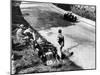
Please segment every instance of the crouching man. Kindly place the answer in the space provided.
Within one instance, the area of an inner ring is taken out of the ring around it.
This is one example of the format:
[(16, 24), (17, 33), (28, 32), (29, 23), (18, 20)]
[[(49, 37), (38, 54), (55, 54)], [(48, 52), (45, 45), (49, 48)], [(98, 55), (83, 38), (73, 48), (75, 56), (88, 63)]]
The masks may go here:
[(34, 49), (34, 47), (35, 35), (31, 28), (30, 27), (28, 28), (24, 31), (25, 36), (24, 39), (26, 41), (26, 45), (32, 47), (30, 48)]

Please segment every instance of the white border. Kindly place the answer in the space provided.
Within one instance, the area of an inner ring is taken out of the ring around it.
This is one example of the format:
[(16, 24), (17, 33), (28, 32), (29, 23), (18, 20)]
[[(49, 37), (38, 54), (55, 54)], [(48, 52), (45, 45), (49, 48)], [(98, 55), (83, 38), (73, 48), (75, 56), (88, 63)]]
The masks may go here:
[[(0, 14), (0, 75), (9, 75), (10, 73), (10, 15), (11, 17), (10, 12), (10, 0), (1, 0), (0, 3), (0, 11), (1, 9)], [(81, 75), (79, 74), (84, 75), (90, 75), (88, 74), (93, 75), (99, 75), (100, 69), (100, 32), (99, 34), (100, 30), (99, 27), (100, 29), (100, 0), (30, 0), (33, 1), (47, 2), (62, 3), (77, 4), (83, 4), (92, 5), (96, 5), (97, 7), (97, 25), (96, 23), (97, 29), (97, 70), (92, 70), (76, 71), (61, 72), (45, 73), (38, 73), (42, 75), (48, 75), (46, 74), (51, 75), (51, 74), (53, 75), (57, 75), (55, 74), (59, 75), (63, 74), (62, 75), (70, 74), (71, 75)]]

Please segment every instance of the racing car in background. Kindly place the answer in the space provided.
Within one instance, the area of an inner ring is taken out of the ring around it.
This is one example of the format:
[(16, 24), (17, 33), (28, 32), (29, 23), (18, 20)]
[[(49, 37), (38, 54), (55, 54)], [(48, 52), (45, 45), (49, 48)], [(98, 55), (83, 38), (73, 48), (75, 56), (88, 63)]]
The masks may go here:
[(71, 22), (77, 22), (78, 20), (76, 16), (71, 13), (67, 12), (69, 13), (65, 13), (64, 15), (64, 19)]

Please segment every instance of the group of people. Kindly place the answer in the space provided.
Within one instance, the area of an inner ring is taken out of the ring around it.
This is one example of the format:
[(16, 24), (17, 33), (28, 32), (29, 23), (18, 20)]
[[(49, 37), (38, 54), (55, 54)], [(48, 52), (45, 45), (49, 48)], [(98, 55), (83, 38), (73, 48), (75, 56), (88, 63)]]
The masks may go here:
[(25, 27), (22, 23), (17, 30), (16, 34), (17, 42), (21, 45), (32, 46), (30, 47), (35, 48), (33, 47), (34, 45), (33, 44), (35, 40), (35, 35), (31, 28), (29, 27)]
[[(45, 47), (47, 47), (48, 46), (48, 48), (46, 48), (46, 51), (50, 51), (49, 48), (50, 47), (49, 44), (46, 44), (46, 43), (42, 43), (43, 42), (41, 38), (36, 39), (36, 36), (33, 30), (30, 27), (25, 27), (22, 23), (17, 30), (16, 32), (16, 38), (17, 38), (18, 43), (20, 43), (20, 45), (24, 45), (30, 47), (35, 50), (35, 49), (38, 49), (38, 52), (39, 52), (39, 56), (41, 56), (43, 53), (44, 50), (42, 50), (42, 47), (44, 47), (43, 49), (45, 49)], [(58, 30), (58, 35), (57, 38), (58, 38), (58, 43), (60, 47), (60, 49), (59, 49), (60, 51), (55, 52), (59, 55), (60, 59), (62, 58), (62, 48), (64, 47), (64, 36), (62, 35), (62, 30), (60, 29)], [(46, 46), (46, 45), (48, 45)], [(40, 48), (41, 47), (41, 48)], [(41, 50), (40, 50), (41, 49)], [(47, 50), (48, 49), (48, 50)]]

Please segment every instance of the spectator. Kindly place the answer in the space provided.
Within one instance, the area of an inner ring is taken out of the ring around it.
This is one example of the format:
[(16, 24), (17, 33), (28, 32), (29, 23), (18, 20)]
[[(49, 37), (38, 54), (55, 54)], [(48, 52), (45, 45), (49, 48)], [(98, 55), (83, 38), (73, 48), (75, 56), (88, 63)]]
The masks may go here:
[(24, 29), (25, 28), (23, 24), (21, 24), (19, 29), (17, 30), (16, 35), (18, 43), (23, 44), (24, 42), (23, 37), (24, 39), (24, 33), (23, 35)]
[(62, 55), (62, 49), (64, 46), (64, 36), (62, 34), (62, 30), (60, 28), (58, 31), (58, 42), (60, 46), (60, 48), (58, 52), (58, 54), (60, 57), (61, 59)]
[(26, 43), (32, 47), (33, 49), (35, 45), (35, 35), (31, 28), (30, 27), (28, 28), (24, 31), (25, 36), (26, 35), (24, 39), (25, 41), (26, 39)]

